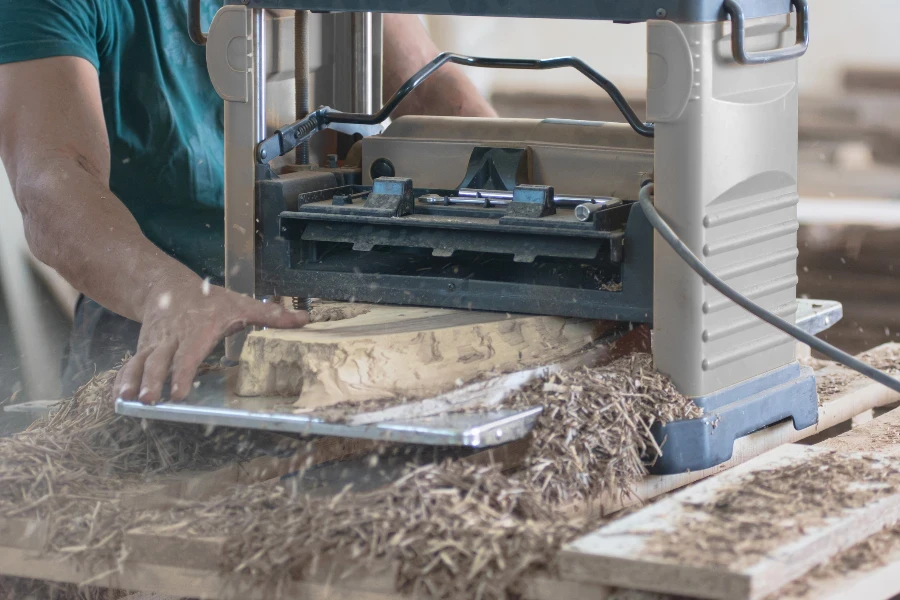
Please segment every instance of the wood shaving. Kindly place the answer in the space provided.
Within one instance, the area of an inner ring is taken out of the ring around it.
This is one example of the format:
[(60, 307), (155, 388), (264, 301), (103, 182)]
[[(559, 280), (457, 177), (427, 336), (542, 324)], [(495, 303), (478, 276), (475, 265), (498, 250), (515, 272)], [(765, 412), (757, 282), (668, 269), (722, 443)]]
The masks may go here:
[[(304, 577), (328, 568), (336, 578), (351, 577), (354, 570), (395, 564), (397, 590), (435, 598), (505, 598), (522, 574), (537, 569), (551, 569), (560, 546), (585, 531), (586, 524), (557, 511), (541, 502), (539, 493), (525, 483), (504, 475), (496, 467), (478, 467), (456, 462), (447, 462), (417, 468), (386, 488), (358, 495), (349, 490), (335, 498), (297, 497), (284, 488), (267, 492), (256, 487), (239, 490), (211, 513), (227, 525), (230, 534), (225, 553), (225, 568), (237, 574), (251, 574), (258, 582), (277, 587), (285, 577)], [(197, 527), (197, 515), (187, 514), (181, 518)]]

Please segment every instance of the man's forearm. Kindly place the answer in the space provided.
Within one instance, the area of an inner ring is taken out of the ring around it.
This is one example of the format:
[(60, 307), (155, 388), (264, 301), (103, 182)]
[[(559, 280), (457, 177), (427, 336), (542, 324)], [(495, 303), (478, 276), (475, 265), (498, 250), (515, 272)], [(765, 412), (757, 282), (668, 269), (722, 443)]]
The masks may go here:
[(141, 321), (147, 300), (157, 301), (165, 286), (186, 285), (198, 280), (196, 275), (152, 244), (142, 233), (133, 216), (102, 180), (102, 173), (92, 173), (93, 168), (78, 157), (60, 157), (34, 167), (20, 168), (16, 176), (15, 194), (23, 213), (26, 236), (30, 248), (37, 258), (55, 269), (77, 289), (111, 310), (135, 321)]
[[(395, 117), (407, 114), (425, 114), (447, 116), (493, 117), (497, 115), (490, 105), (480, 94), (471, 81), (457, 65), (445, 65), (402, 103), (395, 113)], [(385, 100), (391, 96), (405, 81), (438, 55), (439, 51), (416, 15), (384, 14), (384, 86)]]
[[(114, 312), (142, 323), (136, 352), (119, 373), (115, 390), (121, 397), (155, 404), (162, 396), (164, 381), (171, 381), (169, 399), (180, 402), (191, 391), (196, 369), (222, 339), (249, 326), (288, 328), (304, 326), (309, 320), (306, 312), (288, 312), (278, 305), (267, 305), (220, 287), (204, 285), (199, 277), (156, 247), (145, 237), (127, 207), (109, 190), (110, 152), (97, 70), (86, 60), (74, 57), (54, 57), (45, 59), (0, 65), (0, 151), (24, 219), (29, 245), (39, 259), (55, 268), (74, 286)], [(144, 190), (161, 197), (166, 189)]]

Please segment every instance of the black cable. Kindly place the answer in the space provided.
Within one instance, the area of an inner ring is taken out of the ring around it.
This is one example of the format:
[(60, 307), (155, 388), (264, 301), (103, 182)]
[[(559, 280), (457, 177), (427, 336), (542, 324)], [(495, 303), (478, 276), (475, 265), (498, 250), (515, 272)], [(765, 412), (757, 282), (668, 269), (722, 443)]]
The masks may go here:
[(824, 355), (895, 391), (900, 393), (900, 381), (804, 331), (796, 326), (776, 316), (753, 302), (729, 286), (704, 265), (663, 219), (656, 210), (651, 197), (654, 187), (652, 183), (648, 183), (640, 190), (639, 201), (649, 222), (676, 253), (704, 280), (723, 295), (755, 316), (786, 333)]

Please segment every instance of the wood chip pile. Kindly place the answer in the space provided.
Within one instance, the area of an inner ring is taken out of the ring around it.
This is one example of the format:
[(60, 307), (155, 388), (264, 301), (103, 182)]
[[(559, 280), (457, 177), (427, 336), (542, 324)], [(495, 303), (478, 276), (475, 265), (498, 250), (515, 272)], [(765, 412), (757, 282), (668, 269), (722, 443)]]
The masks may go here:
[(649, 356), (636, 355), (605, 367), (554, 375), (521, 391), (509, 403), (544, 403), (547, 408), (534, 433), (534, 442), (522, 470), (505, 474), (497, 465), (487, 467), (449, 461), (409, 469), (400, 479), (375, 491), (355, 492), (350, 485), (333, 498), (312, 497), (283, 486), (249, 485), (208, 500), (164, 512), (126, 508), (117, 494), (148, 478), (189, 469), (207, 468), (236, 457), (274, 452), (270, 444), (251, 434), (204, 433), (195, 428), (142, 423), (114, 416), (109, 391), (113, 374), (98, 377), (45, 423), (22, 435), (0, 441), (0, 516), (36, 516), (52, 521), (49, 548), (83, 562), (125, 560), (121, 534), (129, 528), (161, 525), (170, 533), (187, 532), (226, 538), (222, 568), (225, 573), (250, 574), (267, 586), (339, 563), (339, 570), (395, 565), (398, 589), (418, 591), (435, 598), (503, 598), (513, 591), (521, 573), (551, 568), (559, 547), (585, 530), (589, 523), (573, 516), (573, 500), (583, 505), (601, 493), (623, 494), (646, 473), (645, 461), (653, 459), (654, 445), (649, 429), (654, 423), (697, 416), (697, 409), (652, 370)]
[(614, 495), (627, 494), (633, 484), (646, 475), (646, 465), (656, 459), (661, 452), (651, 434), (653, 425), (702, 416), (701, 410), (682, 396), (666, 377), (654, 370), (650, 355), (636, 354), (601, 369), (586, 368), (552, 375), (545, 380), (533, 383), (511, 397), (506, 404), (519, 408), (543, 404), (545, 408), (526, 462), (527, 479), (540, 489), (544, 500), (557, 503), (586, 500), (605, 494)]

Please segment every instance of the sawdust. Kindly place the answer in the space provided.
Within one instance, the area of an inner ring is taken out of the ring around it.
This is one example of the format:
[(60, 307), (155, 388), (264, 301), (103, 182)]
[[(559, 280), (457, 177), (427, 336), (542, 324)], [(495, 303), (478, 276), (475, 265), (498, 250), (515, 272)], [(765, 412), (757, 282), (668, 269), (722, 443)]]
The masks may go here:
[(864, 353), (859, 356), (861, 360), (878, 369), (883, 370), (895, 376), (900, 374), (900, 345), (896, 344), (885, 344)]
[(371, 306), (359, 304), (335, 303), (324, 302), (322, 303), (314, 303), (311, 308), (310, 315), (310, 323), (316, 323), (345, 320), (354, 318), (365, 314), (371, 311)]
[(880, 462), (872, 458), (831, 453), (795, 465), (752, 473), (733, 486), (722, 490), (708, 502), (691, 506), (691, 510), (675, 523), (670, 531), (655, 534), (646, 545), (648, 553), (684, 564), (740, 569), (752, 564), (787, 541), (801, 537), (806, 529), (823, 524), (826, 519), (838, 516), (846, 510), (863, 507), (882, 497), (895, 493), (900, 482), (900, 470), (894, 464)]
[(827, 372), (816, 375), (816, 383), (818, 399), (818, 405), (822, 406), (829, 403), (836, 395), (845, 391), (851, 383), (862, 379), (862, 376), (853, 372), (847, 372), (842, 370), (837, 372)]
[(361, 401), (344, 401), (310, 411), (301, 410), (297, 411), (301, 414), (305, 414), (311, 417), (338, 424), (347, 423), (353, 417), (365, 414), (372, 413), (408, 404), (414, 400), (406, 397), (388, 397)]
[(856, 573), (872, 571), (886, 565), (886, 557), (900, 548), (900, 525), (895, 525), (840, 553), (830, 561), (815, 568), (802, 578), (797, 580), (786, 586), (775, 595), (770, 596), (766, 600), (775, 600), (780, 597), (803, 596), (809, 593), (816, 581), (823, 581)]

